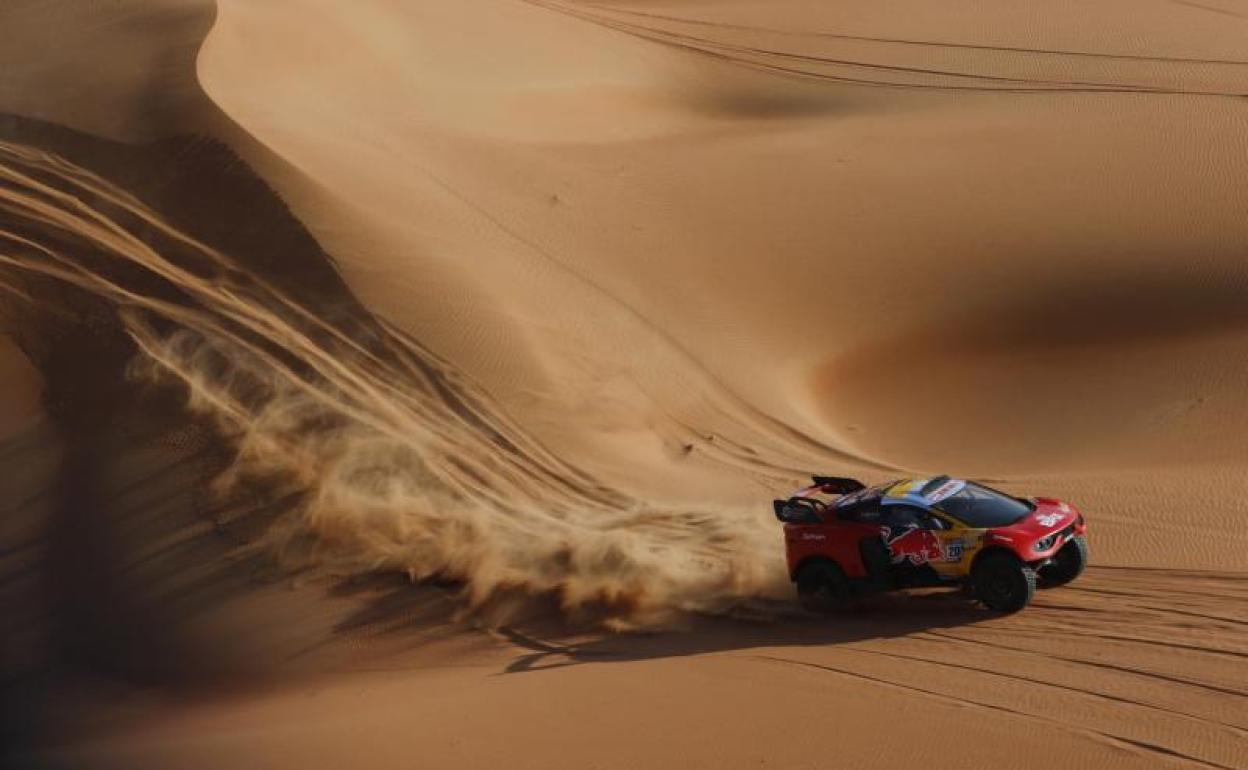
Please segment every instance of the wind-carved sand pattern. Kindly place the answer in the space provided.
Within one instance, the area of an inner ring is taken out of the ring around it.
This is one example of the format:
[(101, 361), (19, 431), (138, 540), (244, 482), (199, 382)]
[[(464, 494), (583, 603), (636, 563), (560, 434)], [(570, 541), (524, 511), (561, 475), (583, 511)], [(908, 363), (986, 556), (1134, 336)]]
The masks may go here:
[(0, 210), (23, 227), (0, 230), (0, 287), (19, 302), (30, 300), (22, 280), (29, 275), (63, 282), (112, 303), (142, 354), (131, 368), (139, 377), (174, 378), (186, 386), (190, 410), (207, 415), (237, 444), (237, 459), (218, 483), (225, 489), (259, 476), (300, 498), (295, 510), (275, 523), (262, 541), (285, 561), (349, 572), (402, 570), (414, 581), (434, 577), (465, 582), (468, 605), (480, 604), (501, 589), (556, 593), (565, 609), (596, 604), (610, 624), (649, 623), (674, 610), (720, 611), (786, 587), (771, 522), (754, 511), (661, 510), (602, 484), (534, 442), (474, 385), (407, 335), (373, 319), (355, 323), (351, 333), (300, 305), (223, 254), (173, 228), (135, 198), (91, 172), (37, 149), (0, 143)]
[(831, 30), (799, 30), (717, 22), (693, 14), (678, 15), (614, 6), (609, 3), (581, 3), (556, 0), (524, 0), (530, 3), (666, 46), (780, 75), (874, 88), (955, 92), (1152, 94), (1242, 98), (1248, 95), (1248, 59), (1192, 57), (1117, 53), (1111, 51), (1052, 49), (847, 34)]

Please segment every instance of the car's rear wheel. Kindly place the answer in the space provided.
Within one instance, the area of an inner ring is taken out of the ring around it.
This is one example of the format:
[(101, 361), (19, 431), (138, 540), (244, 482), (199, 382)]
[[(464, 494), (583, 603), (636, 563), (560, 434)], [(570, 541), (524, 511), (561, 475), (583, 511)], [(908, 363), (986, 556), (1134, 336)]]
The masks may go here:
[(1016, 612), (1024, 608), (1031, 600), (1035, 593), (1037, 580), (1035, 571), (1013, 554), (1004, 552), (991, 552), (984, 555), (978, 560), (972, 573), (976, 597), (988, 608), (1001, 612)]
[(833, 562), (821, 560), (805, 565), (799, 572), (796, 583), (799, 600), (803, 608), (813, 612), (829, 612), (845, 608), (849, 603), (851, 596), (850, 586), (842, 569)]
[(1038, 571), (1039, 588), (1050, 588), (1064, 585), (1074, 580), (1084, 571), (1088, 560), (1088, 548), (1084, 536), (1078, 535), (1067, 542), (1054, 556), (1050, 562)]

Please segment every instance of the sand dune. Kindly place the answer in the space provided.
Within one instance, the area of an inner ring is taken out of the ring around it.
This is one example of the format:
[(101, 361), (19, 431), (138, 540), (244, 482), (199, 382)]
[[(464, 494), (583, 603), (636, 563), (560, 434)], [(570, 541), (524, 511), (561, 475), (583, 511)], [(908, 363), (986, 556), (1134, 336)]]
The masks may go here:
[[(796, 714), (826, 714), (845, 767), (920, 761), (930, 765), (1245, 767), (1244, 614), (1245, 377), (1248, 48), (1234, 3), (881, 3), (473, 0), (456, 3), (127, 0), (116, 5), (19, 2), (0, 11), (0, 377), (8, 475), (0, 599), (18, 629), (3, 659), (13, 761), (55, 767), (446, 766), (826, 766), (829, 749)], [(867, 614), (821, 622), (795, 612), (768, 500), (814, 470), (881, 478), (943, 470), (1076, 500), (1091, 519), (1096, 570), (1017, 617), (998, 619), (953, 597), (894, 597)]]
[[(274, 183), (340, 262), (344, 276), (366, 303), (472, 373), (530, 428), (623, 482), (649, 484), (652, 494), (704, 496), (731, 483), (726, 501), (767, 495), (698, 468), (710, 434), (757, 449), (772, 441), (775, 419), (828, 448), (877, 464), (1011, 477), (1097, 469), (1105, 489), (1082, 484), (1076, 497), (1109, 503), (1136, 483), (1114, 483), (1115, 472), (1184, 465), (1174, 482), (1187, 491), (1224, 479), (1240, 490), (1241, 425), (1237, 406), (1242, 296), (1239, 257), (1248, 232), (1236, 204), (1248, 182), (1238, 148), (1244, 114), (1237, 99), (1159, 94), (1013, 94), (895, 89), (781, 79), (701, 51), (749, 35), (731, 3), (709, 25), (674, 22), (658, 12), (509, 3), (403, 10), (402, 44), (350, 50), (330, 77), (307, 84), (302, 63), (344, 28), (361, 37), (390, 18), (388, 9), (304, 8), (303, 35), (282, 36), (280, 7), (225, 3), (199, 63), (207, 93), (246, 130), (307, 175)], [(1234, 49), (1213, 35), (1199, 47), (1126, 50), (1111, 60), (1078, 56), (876, 43), (855, 54), (869, 61), (948, 54), (991, 73), (1018, 61), (1050, 79), (1125, 79), (1157, 91), (1149, 68), (1171, 77), (1216, 73), (1226, 94), (1248, 89), (1248, 66), (1169, 60), (1234, 58)], [(1103, 552), (1116, 564), (1155, 559), (1179, 566), (1240, 567), (1243, 540), (1154, 549), (1122, 533)], [(848, 41), (811, 36), (823, 21), (811, 5), (792, 4), (765, 25), (799, 32), (757, 32), (769, 49), (787, 42), (835, 53)], [(1117, 54), (1063, 26), (1050, 49)], [(563, 35), (594, 51), (552, 49), (535, 42)], [(260, 29), (276, 42), (260, 51), (242, 42)], [(627, 118), (616, 119), (598, 103), (603, 88)], [(978, 44), (1034, 48), (1034, 41), (1007, 37)], [(642, 44), (660, 33), (680, 36), (680, 46)], [(949, 39), (949, 19), (917, 38)], [(1222, 532), (1238, 495), (1229, 494), (1216, 528)], [(881, 364), (898, 358), (915, 363), (899, 371)], [(482, 48), (459, 45), (470, 34)], [(1108, 15), (1100, 34), (1115, 34)]]

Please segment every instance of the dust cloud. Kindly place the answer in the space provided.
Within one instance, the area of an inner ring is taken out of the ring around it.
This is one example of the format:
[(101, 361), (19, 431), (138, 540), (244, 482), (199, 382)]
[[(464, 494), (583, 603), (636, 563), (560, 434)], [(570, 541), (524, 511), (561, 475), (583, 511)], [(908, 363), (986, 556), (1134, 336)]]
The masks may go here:
[(343, 573), (401, 571), (415, 581), (433, 578), (462, 582), (466, 608), (478, 607), (503, 593), (553, 594), (565, 611), (593, 607), (602, 621), (619, 627), (659, 623), (680, 611), (718, 612), (743, 608), (755, 599), (782, 596), (787, 587), (773, 522), (756, 510), (664, 510), (608, 487), (541, 446), (492, 404), (479, 387), (410, 337), (372, 317), (327, 318), (207, 245), (189, 237), (117, 186), (56, 156), (17, 143), (0, 143), (0, 207), (17, 225), (0, 232), (0, 279), (9, 314), (34, 301), (30, 281), (64, 284), (106, 303), (138, 350), (128, 374), (142, 381), (173, 381), (184, 387), (190, 412), (208, 418), (234, 447), (234, 461), (213, 485), (222, 494), (259, 483), (269, 496), (294, 502), (251, 547), (267, 549), (284, 565)]

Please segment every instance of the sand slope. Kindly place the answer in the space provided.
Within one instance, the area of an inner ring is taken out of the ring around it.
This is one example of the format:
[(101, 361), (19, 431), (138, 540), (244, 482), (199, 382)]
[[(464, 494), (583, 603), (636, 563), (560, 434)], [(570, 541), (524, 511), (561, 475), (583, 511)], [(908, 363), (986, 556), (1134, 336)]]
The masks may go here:
[(678, 634), (570, 638), (506, 627), (495, 646), (422, 644), (421, 652), (380, 655), (399, 632), (420, 638), (421, 604), (412, 600), (357, 631), (356, 649), (373, 653), (349, 675), (303, 682), (255, 697), (228, 696), (169, 706), (156, 720), (143, 713), (75, 751), (44, 755), (51, 766), (88, 756), (101, 767), (162, 767), (187, 760), (203, 767), (395, 766), (415, 762), (461, 767), (758, 767), (872, 767), (912, 764), (951, 769), (977, 763), (1041, 769), (1056, 762), (1123, 768), (1244, 766), (1248, 716), (1239, 669), (1245, 653), (1243, 581), (1190, 573), (1096, 569), (1083, 587), (1045, 595), (1024, 614), (993, 622), (955, 600), (918, 597), (887, 602), (870, 614), (837, 621), (754, 624), (703, 621)]
[[(15, 474), (0, 597), (22, 626), (3, 662), (21, 762), (38, 767), (584, 766), (800, 767), (890, 764), (1234, 768), (1248, 765), (1245, 696), (1245, 411), (1248, 63), (1241, 11), (1230, 3), (1029, 3), (615, 2), (468, 0), (460, 3), (152, 0), (103, 5), (19, 2), (0, 11), (4, 268), (54, 277), (66, 259), (78, 294), (42, 293), (23, 309), (25, 354), (0, 345), (0, 427)], [(1018, 616), (998, 619), (953, 597), (893, 597), (866, 614), (829, 621), (794, 616), (767, 501), (814, 469), (879, 479), (912, 471), (948, 471), (1076, 500), (1089, 517), (1096, 569)], [(193, 385), (196, 421), (122, 372), (141, 348)], [(233, 446), (244, 448), (226, 496), (207, 494)], [(668, 629), (657, 635), (603, 633), (601, 619)], [(69, 336), (76, 318), (102, 337)]]
[[(241, 126), (304, 174), (274, 181), (312, 230), (339, 258), (346, 278), (375, 310), (410, 330), (480, 380), (533, 430), (606, 475), (665, 496), (766, 499), (767, 491), (713, 472), (722, 457), (710, 434), (763, 451), (777, 439), (773, 417), (824, 445), (884, 465), (1013, 478), (1040, 476), (1089, 505), (1139, 511), (1156, 489), (1183, 496), (1216, 486), (1180, 530), (1213, 516), (1211, 529), (1225, 534), (1242, 490), (1243, 413), (1237, 402), (1244, 341), (1240, 257), (1248, 232), (1235, 202), (1245, 191), (1242, 99), (1172, 93), (1248, 90), (1248, 66), (1186, 60), (1234, 60), (1237, 42), (1213, 15), (1177, 5), (1131, 18), (1140, 31), (1128, 36), (1111, 7), (1077, 25), (1056, 11), (1037, 27), (1021, 5), (997, 20), (956, 8), (931, 17), (850, 7), (826, 18), (816, 5), (789, 2), (752, 19), (748, 4), (694, 5), (679, 23), (666, 8), (625, 9), (482, 2), (442, 8), (300, 4), (300, 35), (283, 32), (289, 9), (225, 2), (199, 61), (206, 92)], [(1112, 564), (1242, 567), (1242, 539), (1138, 538), (1119, 521), (1100, 551)], [(1062, 93), (1017, 93), (1019, 83), (915, 74), (921, 62), (933, 69), (1049, 81)], [(849, 36), (967, 43), (951, 48), (828, 37), (824, 27)], [(1202, 32), (1170, 37), (1166, 24), (1179, 16)], [(1089, 93), (1074, 81), (1112, 90), (1125, 83), (1149, 93)], [(863, 69), (907, 89), (864, 86)], [(306, 78), (329, 50), (323, 78)], [(383, 29), (386, 45), (359, 45)], [(1061, 474), (1098, 480), (1063, 484)]]

